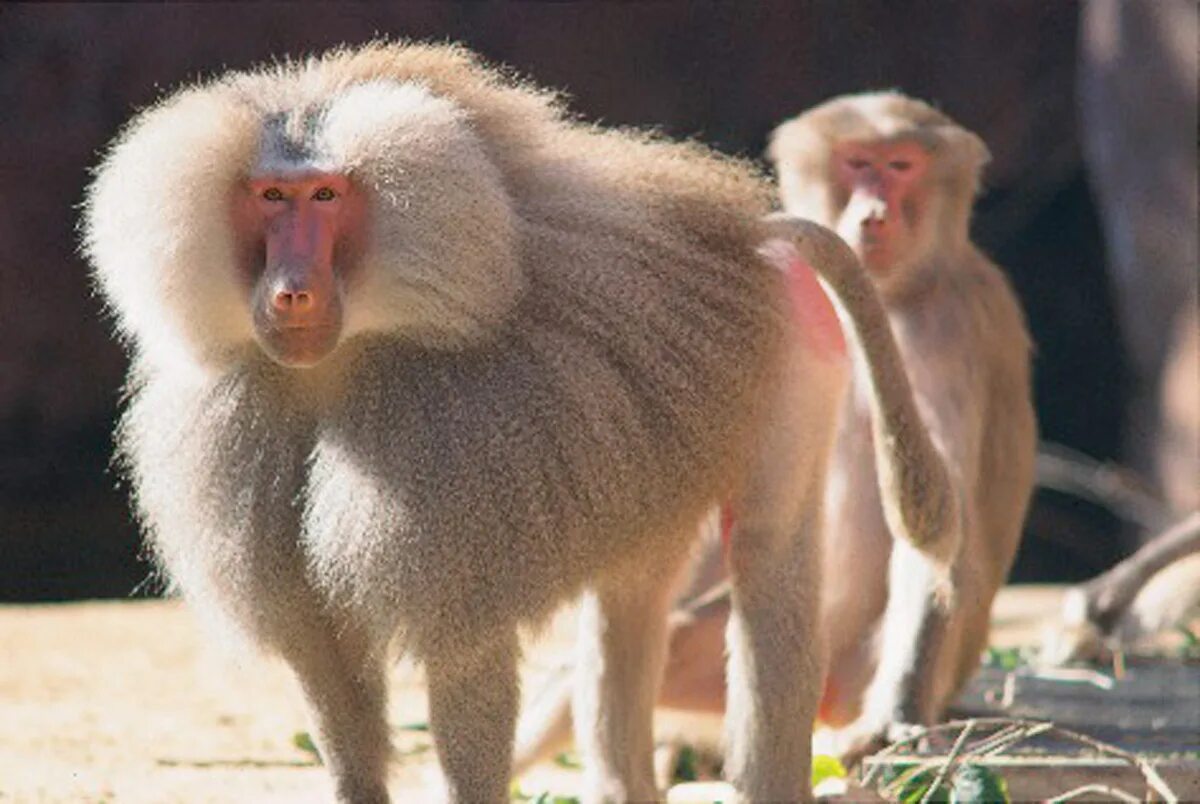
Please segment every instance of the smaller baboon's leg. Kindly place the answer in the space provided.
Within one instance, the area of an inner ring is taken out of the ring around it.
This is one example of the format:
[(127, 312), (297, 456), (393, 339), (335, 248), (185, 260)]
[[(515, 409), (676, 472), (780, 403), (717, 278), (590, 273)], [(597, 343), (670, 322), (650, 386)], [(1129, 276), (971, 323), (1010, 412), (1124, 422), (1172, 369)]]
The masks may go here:
[(522, 715), (517, 727), (516, 746), (514, 752), (514, 776), (519, 776), (527, 771), (531, 766), (568, 747), (572, 738), (571, 696), (574, 685), (574, 673), (571, 667), (559, 667), (543, 683), (545, 687)]
[(1200, 513), (1193, 513), (1179, 521), (1145, 545), (1131, 556), (1082, 587), (1085, 618), (1103, 632), (1110, 632), (1118, 621), (1152, 577), (1168, 565), (1186, 556), (1200, 552)]
[(1085, 584), (1069, 589), (1064, 597), (1061, 624), (1044, 635), (1040, 661), (1051, 666), (1079, 659), (1090, 659), (1100, 654), (1107, 640), (1115, 636), (1121, 641), (1133, 641), (1143, 634), (1165, 628), (1185, 614), (1197, 596), (1191, 593), (1195, 586), (1189, 579), (1196, 574), (1186, 569), (1200, 561), (1200, 511), (1186, 517), (1146, 544), (1134, 554)]
[(673, 610), (668, 622), (668, 660), (659, 700), (660, 706), (685, 710), (721, 714), (725, 709), (726, 688), (725, 681), (725, 636), (730, 610), (728, 581), (722, 581), (711, 588), (707, 594), (698, 595), (684, 606)]
[(508, 801), (513, 751), (513, 737), (519, 705), (519, 647), (515, 628), (509, 633), (503, 634), (477, 655), (468, 657), (457, 655), (426, 662), (428, 682), (429, 716), (436, 749), (445, 777), (447, 801), (459, 804), (494, 804)]
[(863, 720), (873, 728), (885, 729), (889, 724), (930, 724), (939, 714), (939, 702), (936, 698), (937, 661), (943, 650), (951, 624), (951, 605), (945, 597), (952, 594), (949, 572), (943, 565), (907, 542), (895, 540), (889, 565), (889, 597), (881, 625), (880, 659), (876, 674), (866, 692)]
[(658, 797), (653, 764), (653, 711), (665, 661), (667, 616), (677, 590), (676, 582), (687, 552), (681, 548), (676, 566), (658, 568), (663, 572), (656, 577), (610, 578), (585, 596), (580, 612), (575, 694), (573, 700), (576, 741), (585, 767), (584, 798), (591, 802), (655, 801)]

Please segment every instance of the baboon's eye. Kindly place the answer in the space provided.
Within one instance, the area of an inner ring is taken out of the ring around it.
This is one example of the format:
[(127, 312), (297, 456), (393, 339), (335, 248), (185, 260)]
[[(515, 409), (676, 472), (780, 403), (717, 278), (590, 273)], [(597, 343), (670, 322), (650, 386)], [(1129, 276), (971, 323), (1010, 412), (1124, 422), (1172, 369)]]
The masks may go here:
[(912, 162), (907, 160), (893, 160), (888, 163), (889, 168), (897, 172), (905, 172), (912, 168)]
[(312, 200), (322, 202), (333, 201), (336, 197), (336, 193), (331, 187), (320, 187), (312, 194)]
[(847, 159), (848, 166), (853, 170), (857, 171), (866, 169), (870, 166), (870, 162), (868, 160), (856, 157), (851, 157)]
[(264, 200), (274, 202), (285, 200), (282, 192), (278, 187), (269, 187), (262, 191), (261, 196)]

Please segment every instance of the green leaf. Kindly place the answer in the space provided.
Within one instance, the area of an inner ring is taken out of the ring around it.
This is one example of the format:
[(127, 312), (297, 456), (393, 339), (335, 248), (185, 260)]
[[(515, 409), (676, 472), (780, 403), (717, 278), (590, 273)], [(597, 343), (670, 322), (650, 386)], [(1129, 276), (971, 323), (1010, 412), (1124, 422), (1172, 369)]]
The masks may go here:
[(1200, 636), (1185, 624), (1178, 624), (1177, 629), (1183, 638), (1183, 644), (1179, 646), (1178, 657), (1185, 660), (1200, 658)]
[(848, 774), (846, 769), (836, 757), (821, 754), (814, 756), (812, 767), (812, 786), (815, 787), (824, 781), (831, 778), (846, 778)]
[[(907, 804), (919, 804), (927, 797), (937, 774), (929, 769), (918, 774), (906, 784), (898, 796), (898, 800)], [(927, 804), (951, 804), (951, 793), (942, 783), (927, 800)]]
[(582, 769), (582, 764), (576, 754), (569, 752), (561, 752), (554, 757), (554, 762), (557, 766), (568, 769)]
[(529, 804), (580, 804), (580, 800), (576, 796), (557, 795), (548, 791), (544, 791), (535, 795), (524, 793), (515, 783), (510, 789), (510, 800), (518, 802), (529, 802)]
[[(978, 802), (1007, 804), (1011, 802), (1005, 780), (993, 771), (983, 766), (967, 764), (956, 769), (952, 785), (942, 783), (928, 800), (937, 804), (974, 804)], [(907, 778), (894, 793), (896, 800), (905, 804), (919, 804), (929, 791), (940, 770), (936, 767), (922, 770)], [(902, 777), (916, 769), (916, 764), (898, 764), (885, 769), (881, 775), (881, 789), (900, 782)]]
[(429, 725), (425, 722), (410, 722), (412, 723), (403, 724), (397, 727), (400, 731), (421, 732), (429, 732)]
[[(937, 775), (937, 770), (928, 768), (914, 773), (916, 763), (892, 765), (884, 771), (882, 780), (887, 787), (900, 783), (899, 789), (894, 792), (897, 801), (907, 804), (919, 804), (929, 791)], [(928, 800), (937, 804), (950, 804), (950, 792), (944, 784), (939, 786), (936, 792)]]
[(685, 745), (680, 748), (673, 774), (673, 782), (690, 782), (699, 780), (699, 764), (697, 755), (694, 749), (689, 745)]
[(292, 744), (297, 748), (311, 754), (318, 762), (322, 762), (319, 751), (308, 732), (304, 731), (294, 732), (292, 739)]
[(885, 786), (894, 782), (907, 771), (915, 767), (915, 763), (897, 763), (886, 765), (880, 773), (880, 785)]
[(1008, 648), (988, 647), (985, 662), (986, 666), (997, 667), (1006, 671), (1014, 671), (1024, 662), (1020, 648)]
[(992, 770), (983, 766), (967, 764), (960, 768), (956, 774), (950, 799), (951, 804), (966, 804), (970, 802), (984, 802), (1002, 804), (1007, 804), (1011, 801), (1005, 780)]
[(432, 744), (425, 743), (421, 743), (405, 750), (398, 750), (394, 752), (393, 756), (398, 759), (407, 758), (422, 755), (428, 752), (433, 748)]

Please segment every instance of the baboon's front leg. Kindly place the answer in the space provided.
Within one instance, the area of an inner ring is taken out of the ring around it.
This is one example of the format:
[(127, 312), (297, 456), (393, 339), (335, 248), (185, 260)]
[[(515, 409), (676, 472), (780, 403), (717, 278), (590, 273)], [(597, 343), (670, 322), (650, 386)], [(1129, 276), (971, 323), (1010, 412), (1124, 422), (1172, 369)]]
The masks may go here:
[(580, 612), (576, 686), (573, 707), (577, 743), (584, 762), (584, 799), (593, 802), (653, 801), (658, 798), (653, 765), (653, 712), (665, 659), (666, 618), (676, 590), (675, 580), (687, 552), (683, 549), (677, 566), (666, 568), (657, 578), (612, 579), (586, 596)]
[(731, 555), (732, 574), (731, 615), (727, 632), (728, 651), (725, 774), (745, 801), (810, 801), (811, 734), (821, 686), (822, 648), (817, 629), (816, 522), (793, 542), (781, 546), (773, 536), (742, 527), (734, 531)]
[(516, 630), (501, 636), (483, 652), (467, 659), (459, 656), (426, 662), (430, 723), (437, 753), (445, 776), (447, 801), (465, 804), (485, 804), (508, 801), (515, 725), (519, 706), (518, 647)]
[(318, 749), (334, 781), (336, 800), (342, 804), (385, 804), (390, 800), (387, 789), (387, 766), (391, 751), (390, 736), (386, 719), (386, 680), (384, 656), (357, 634), (338, 633), (334, 625), (321, 615), (296, 621), (280, 651), (297, 677), (305, 696)]

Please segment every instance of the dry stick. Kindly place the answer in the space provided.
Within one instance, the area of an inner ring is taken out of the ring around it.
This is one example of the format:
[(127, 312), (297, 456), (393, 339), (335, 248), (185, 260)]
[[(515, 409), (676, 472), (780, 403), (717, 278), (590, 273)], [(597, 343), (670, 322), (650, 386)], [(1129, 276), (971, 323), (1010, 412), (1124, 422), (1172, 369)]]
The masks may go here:
[(913, 779), (917, 776), (938, 765), (938, 761), (928, 761), (916, 764), (901, 773), (884, 787), (880, 792), (884, 796), (889, 798), (894, 797)]
[(939, 771), (932, 784), (921, 799), (920, 804), (928, 804), (935, 792), (955, 767), (957, 757), (970, 734), (975, 728), (975, 720), (969, 720), (960, 733), (952, 747), (946, 762)]
[(1103, 753), (1107, 753), (1120, 757), (1136, 767), (1143, 775), (1148, 785), (1169, 804), (1176, 804), (1178, 798), (1174, 792), (1166, 783), (1153, 766), (1137, 755), (1083, 734), (1064, 728), (1056, 727), (1056, 731)]
[(1011, 671), (1006, 674), (999, 705), (1002, 709), (1006, 710), (1010, 709), (1015, 700), (1017, 681), (1017, 672)]
[(1054, 729), (1057, 733), (1079, 742), (1103, 753), (1111, 754), (1125, 760), (1141, 772), (1147, 784), (1167, 802), (1174, 804), (1178, 801), (1177, 797), (1153, 766), (1141, 757), (1118, 747), (1095, 739), (1081, 733), (1047, 723), (1046, 726)]
[(972, 753), (977, 754), (984, 753), (990, 749), (994, 744), (1002, 743), (1015, 737), (1019, 737), (1023, 733), (1024, 722), (1009, 725), (992, 734), (981, 739), (979, 743), (972, 747)]
[(1089, 668), (1057, 667), (1038, 668), (1028, 677), (1044, 680), (1072, 683), (1087, 683), (1106, 691), (1112, 690), (1115, 685), (1114, 678)]
[(1157, 771), (1155, 767), (1141, 757), (1135, 757), (1137, 767), (1143, 774), (1149, 786), (1162, 797), (1167, 804), (1177, 804), (1179, 798)]
[[(1002, 723), (1011, 723), (1012, 719), (992, 718), (978, 718), (971, 721), (951, 721), (946, 723), (928, 727), (910, 736), (897, 741), (873, 755), (873, 758), (886, 758), (897, 753), (906, 746), (933, 733), (964, 727), (967, 722), (973, 722), (979, 725), (993, 726)], [(876, 763), (864, 775), (861, 782), (864, 786), (870, 784), (883, 767), (882, 763)]]
[[(930, 796), (944, 778), (967, 734), (982, 720), (991, 720), (995, 726), (996, 719), (973, 719), (928, 728), (911, 739), (918, 739), (938, 731), (949, 730), (945, 728), (962, 724), (963, 730), (957, 739), (950, 755), (922, 762), (902, 773), (881, 791), (886, 795), (893, 795), (903, 788), (908, 782), (930, 769), (939, 768), (938, 781), (926, 791), (926, 796)], [(977, 756), (986, 756), (990, 753), (995, 753), (1024, 738), (1027, 734), (1046, 730), (1037, 728), (1044, 725), (1030, 722), (1022, 722), (1007, 725), (997, 733), (985, 739), (965, 753), (965, 758), (969, 759)], [(863, 785), (869, 783), (870, 777), (864, 779)]]
[[(876, 758), (885, 758), (895, 754), (908, 745), (932, 734), (964, 727), (969, 723), (982, 726), (994, 726), (1005, 724), (1005, 731), (1013, 729), (1013, 718), (977, 718), (976, 719), (952, 721), (942, 724), (926, 727), (914, 734), (895, 742), (872, 756)], [(881, 763), (876, 763), (863, 777), (861, 784), (866, 785), (871, 784), (876, 774), (878, 774), (883, 766)]]
[(971, 748), (971, 755), (986, 756), (997, 746), (1006, 746), (1024, 737), (1027, 725), (1024, 721), (1008, 726), (983, 739)]
[[(874, 755), (875, 759), (893, 756), (906, 746), (932, 734), (959, 728), (965, 728), (969, 723), (978, 726), (1004, 726), (997, 733), (983, 740), (969, 751), (964, 758), (994, 756), (1019, 741), (1052, 730), (1059, 734), (1100, 752), (1121, 758), (1141, 772), (1148, 786), (1168, 804), (1177, 804), (1178, 797), (1153, 766), (1137, 755), (1077, 732), (1057, 726), (1051, 722), (1043, 721), (1015, 720), (1010, 718), (980, 718), (976, 719), (953, 721), (926, 728), (895, 743)], [(865, 786), (870, 784), (883, 767), (883, 763), (875, 763), (864, 776), (861, 783)], [(911, 773), (902, 774), (902, 778), (907, 779), (924, 768), (919, 767)], [(936, 766), (941, 760), (921, 764), (926, 768)]]
[(1032, 724), (1023, 728), (1021, 733), (1003, 741), (997, 741), (987, 749), (978, 751), (979, 756), (996, 756), (1019, 742), (1033, 737), (1055, 728), (1053, 723), (1046, 722), (1037, 724)]
[(1048, 799), (1046, 804), (1056, 804), (1073, 800), (1085, 794), (1092, 793), (1099, 793), (1112, 796), (1132, 804), (1139, 804), (1140, 799), (1122, 790), (1107, 785), (1097, 784), (1089, 784), (1072, 790), (1059, 796)]
[[(911, 781), (925, 772), (936, 768), (941, 769), (945, 763), (945, 758), (940, 757), (919, 763), (907, 769), (881, 789), (879, 793), (886, 797), (895, 797)], [(936, 784), (927, 789), (925, 795), (921, 800), (922, 804), (928, 801), (927, 797), (932, 795), (937, 789)]]

